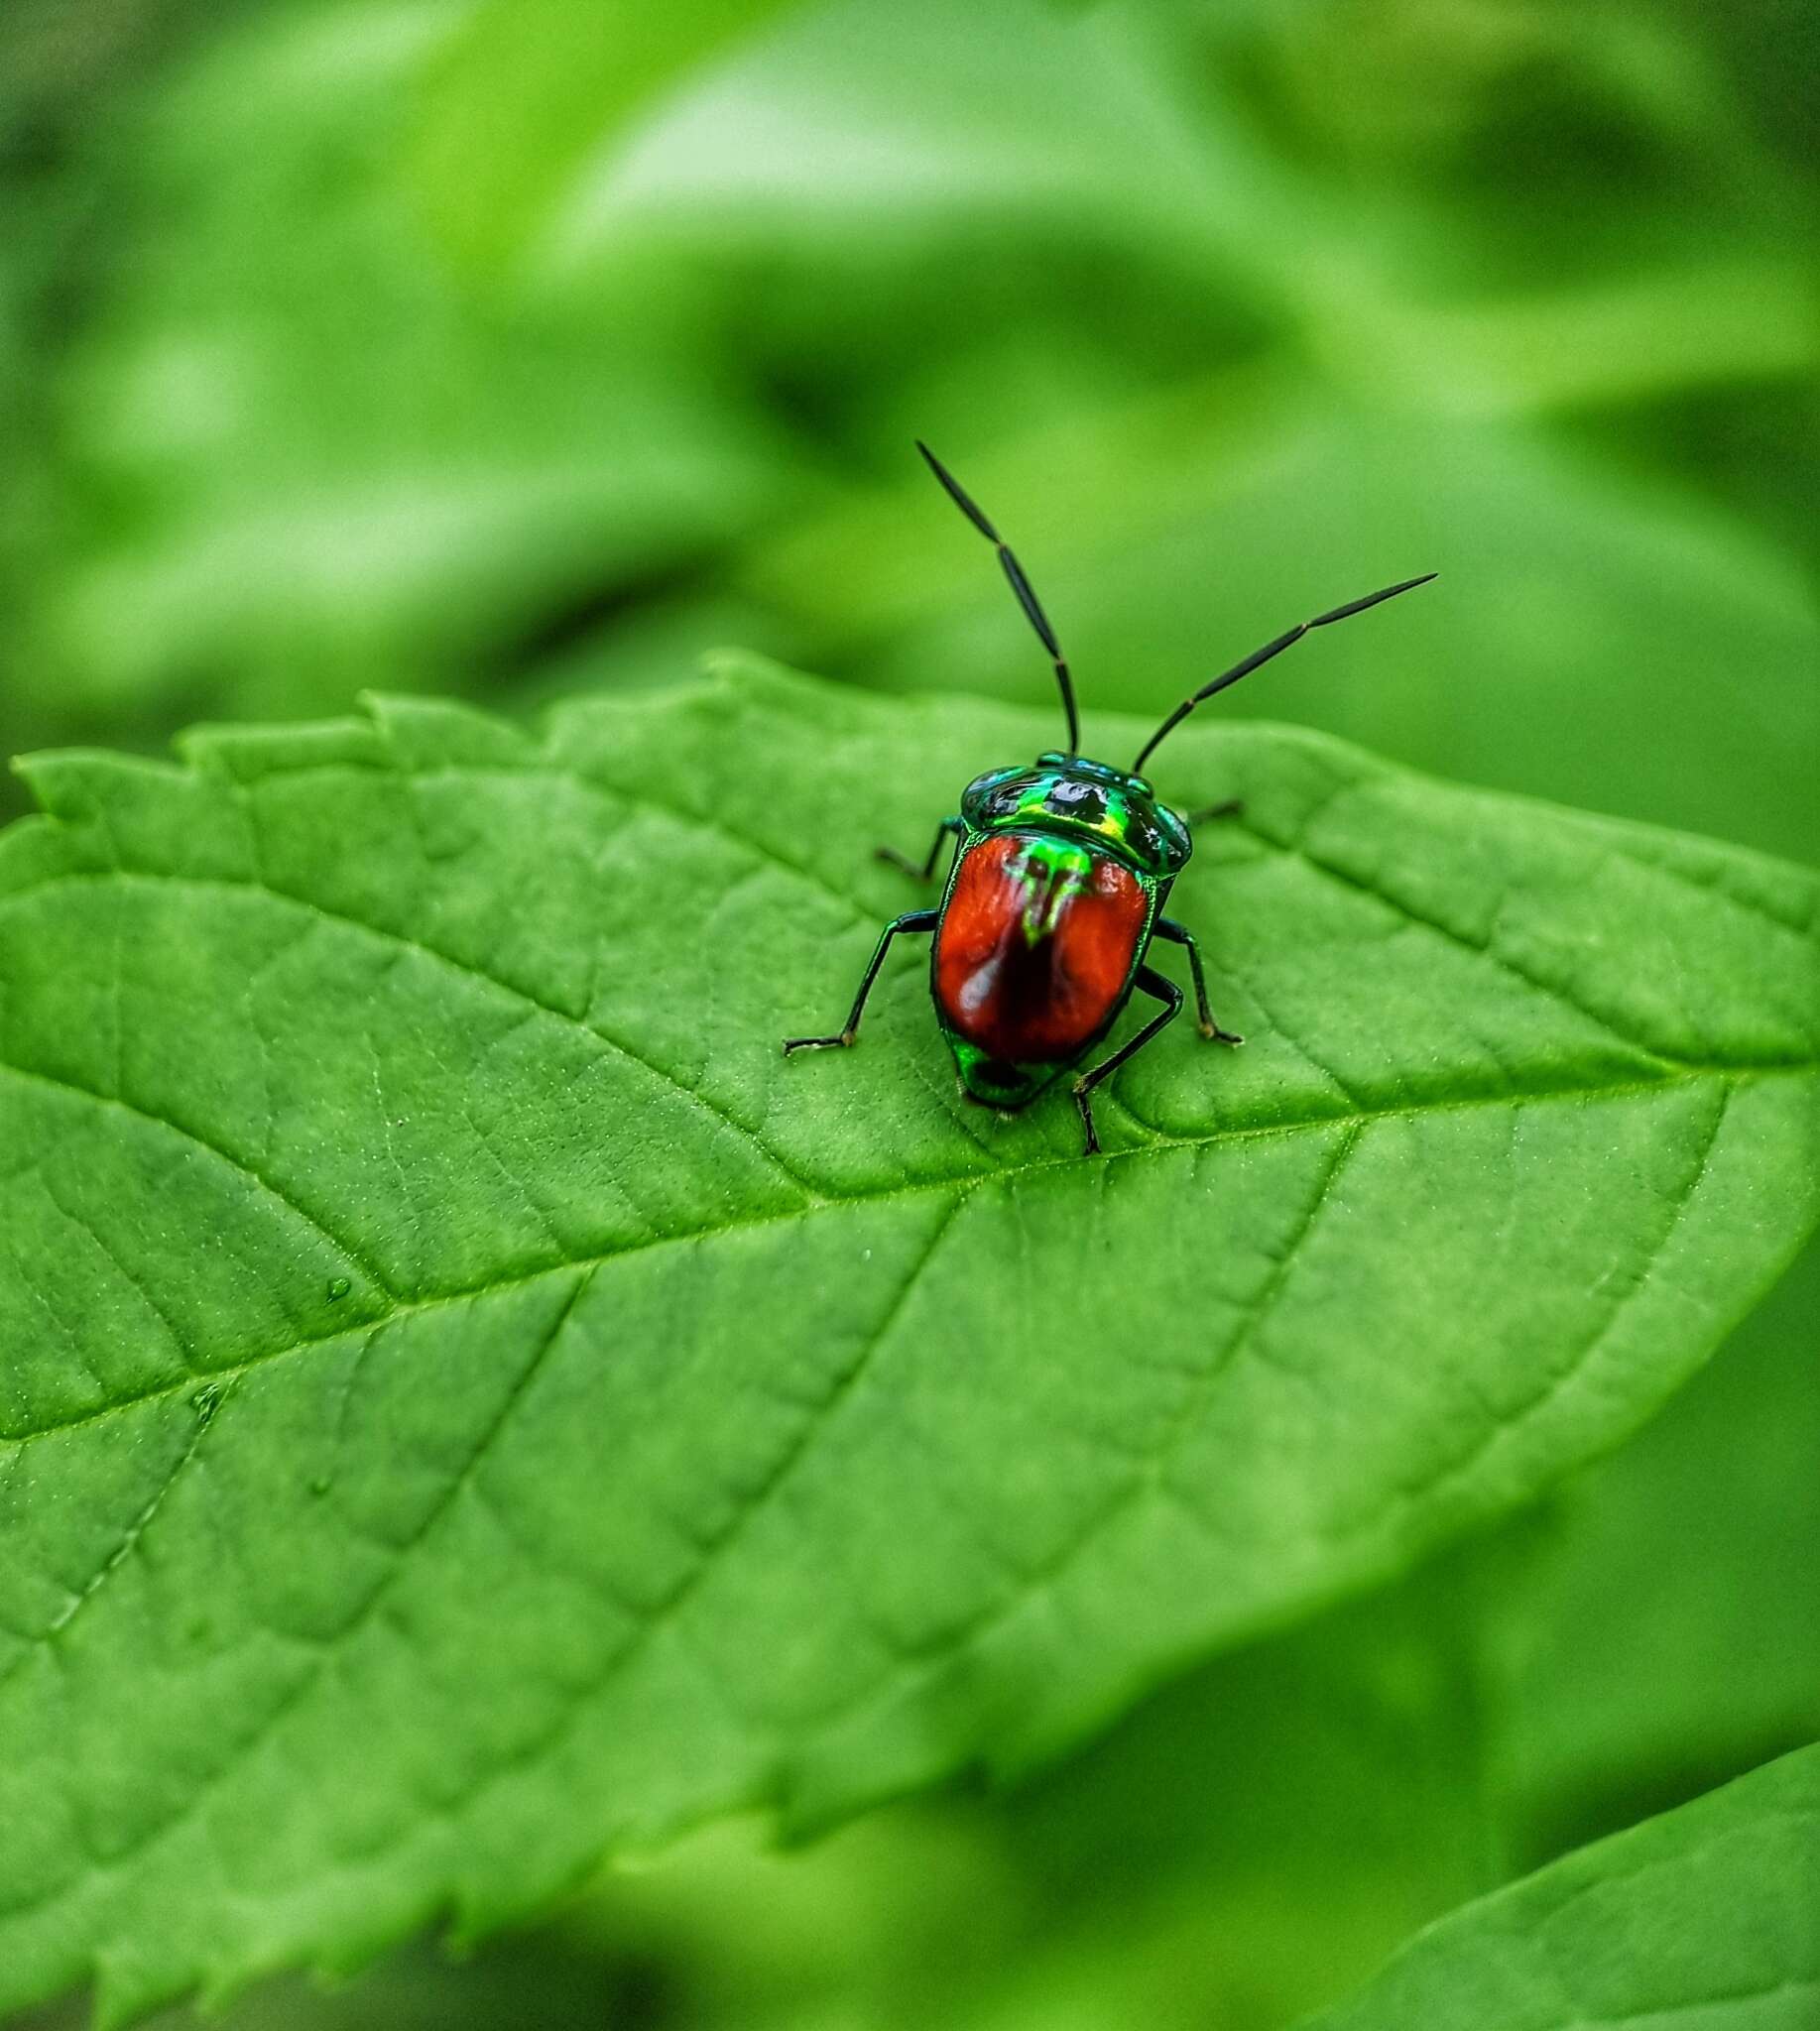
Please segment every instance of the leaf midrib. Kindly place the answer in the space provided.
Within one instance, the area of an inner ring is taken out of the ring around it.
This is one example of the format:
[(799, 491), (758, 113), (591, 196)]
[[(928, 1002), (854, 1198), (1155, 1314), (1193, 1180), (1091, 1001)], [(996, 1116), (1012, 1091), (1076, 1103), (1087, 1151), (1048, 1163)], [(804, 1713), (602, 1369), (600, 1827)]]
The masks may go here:
[[(405, 930), (332, 908), (316, 897), (279, 887), (263, 874), (258, 806), (246, 782), (219, 777), (246, 819), (260, 872), (251, 878), (205, 877), (124, 863), (44, 876), (17, 894), (21, 897), (63, 884), (102, 885), (133, 880), (260, 894), (335, 924), (423, 955), (586, 1034), (642, 1070), (717, 1123), (805, 1197), (805, 1212), (826, 1199), (761, 1133), (715, 1100), (584, 1014), (573, 1013), (536, 991)], [(1316, 874), (1375, 900), (1410, 928), (1427, 931), (1602, 1031), (1617, 1045), (1656, 1064), (1686, 1072), (1782, 1069), (1814, 1060), (1737, 1059), (1723, 1066), (1706, 1064), (1644, 1042), (1578, 999), (1558, 982), (1537, 976), (1494, 947), (1412, 907), (1406, 899), (1315, 854), (1305, 842), (1310, 822), (1333, 798), (1357, 786), (1357, 777), (1344, 777), (1286, 840), (1242, 819), (1241, 828), (1268, 850), (1300, 862)], [(685, 812), (663, 799), (610, 784), (552, 756), (530, 768), (445, 761), (428, 768), (401, 769), (390, 763), (323, 762), (285, 772), (291, 777), (348, 773), (390, 777), (407, 789), (419, 779), (436, 775), (559, 778), (607, 802), (705, 827), (764, 864), (812, 888), (858, 920), (868, 917), (864, 905), (814, 873), (715, 818)], [(326, 1227), (239, 1158), (215, 1149), (315, 1227), (390, 1296), (390, 1283)], [(1620, 848), (1633, 864), (1685, 881), (1678, 873)], [(1787, 932), (1795, 928), (1753, 904), (1742, 905)], [(1284, 1032), (1285, 1039), (1299, 1051), (1300, 1041)], [(48, 822), (63, 828), (69, 821), (54, 817)]]
[[(827, 1213), (916, 1199), (991, 1182), (1015, 1183), (1087, 1160), (1071, 1151), (839, 1195), (817, 1194), (808, 1204), (774, 1213), (754, 1214), (550, 1261), (512, 1275), (397, 1301), (325, 1333), (310, 1335), (235, 1362), (186, 1373), (178, 1379), (67, 1418), (17, 1429), (0, 1437), (0, 1444), (15, 1445), (80, 1428), (191, 1389), (199, 1382), (229, 1379), (313, 1348), (449, 1305), (472, 1303), (524, 1288), (546, 1277), (595, 1268), (633, 1255), (789, 1225)], [(1551, 1103), (1586, 1103), (1640, 1098), (1715, 1079), (1736, 1087), (1770, 1078), (1813, 1075), (1820, 1061), (1801, 1059), (1784, 1062), (1688, 1065), (1646, 1080), (1577, 1085), (1378, 1107), (1343, 1109), (1290, 1122), (1276, 1122), (1184, 1135), (1152, 1130), (1142, 1144), (1103, 1152), (1098, 1160), (1108, 1164), (1328, 1131), (1361, 1130), (1373, 1124)], [(114, 1097), (0, 1059), (0, 1070), (44, 1082), (92, 1101), (112, 1104)], [(233, 1161), (175, 1123), (143, 1110), (133, 1110), (228, 1163)]]

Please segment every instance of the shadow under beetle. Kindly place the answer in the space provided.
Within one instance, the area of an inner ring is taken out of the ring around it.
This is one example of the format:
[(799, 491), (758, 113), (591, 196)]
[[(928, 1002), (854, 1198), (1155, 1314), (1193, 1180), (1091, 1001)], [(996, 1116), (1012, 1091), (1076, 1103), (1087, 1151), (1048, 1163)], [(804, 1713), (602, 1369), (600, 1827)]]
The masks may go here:
[(1185, 947), (1203, 1038), (1236, 1046), (1243, 1039), (1219, 1026), (1210, 1012), (1199, 948), (1188, 928), (1162, 913), (1172, 885), (1193, 852), (1189, 822), (1234, 813), (1236, 801), (1184, 816), (1162, 803), (1142, 772), (1150, 753), (1200, 703), (1251, 673), (1312, 630), (1352, 616), (1433, 579), (1430, 572), (1342, 605), (1288, 630), (1184, 699), (1162, 722), (1127, 771), (1082, 757), (1071, 675), (1052, 629), (1020, 565), (987, 517), (920, 440), (917, 449), (957, 507), (994, 546), (1011, 587), (1052, 661), (1067, 722), (1068, 748), (981, 775), (965, 788), (958, 813), (943, 819), (920, 866), (886, 846), (877, 855), (926, 883), (949, 835), (958, 841), (940, 906), (907, 911), (885, 925), (840, 1034), (787, 1039), (784, 1052), (852, 1045), (870, 991), (894, 937), (933, 932), (930, 994), (967, 1096), (1001, 1110), (1021, 1109), (1106, 1035), (1136, 988), (1162, 1006), (1131, 1038), (1073, 1082), (1088, 1154), (1099, 1150), (1090, 1098), (1093, 1089), (1160, 1032), (1181, 1012), (1182, 991), (1147, 963), (1153, 938)]

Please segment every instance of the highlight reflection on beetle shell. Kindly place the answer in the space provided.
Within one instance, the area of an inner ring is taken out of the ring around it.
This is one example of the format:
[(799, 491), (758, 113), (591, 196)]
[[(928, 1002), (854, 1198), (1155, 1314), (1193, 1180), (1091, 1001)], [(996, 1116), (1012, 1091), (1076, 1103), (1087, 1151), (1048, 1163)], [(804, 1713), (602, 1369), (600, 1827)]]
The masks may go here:
[(1083, 846), (1031, 835), (1003, 833), (987, 838), (965, 852), (944, 911), (934, 954), (934, 988), (946, 1020), (958, 1034), (1005, 1065), (1065, 1062), (1083, 1049), (1114, 1012), (1127, 983), (1147, 915), (1147, 895), (1135, 875), (1118, 861)]

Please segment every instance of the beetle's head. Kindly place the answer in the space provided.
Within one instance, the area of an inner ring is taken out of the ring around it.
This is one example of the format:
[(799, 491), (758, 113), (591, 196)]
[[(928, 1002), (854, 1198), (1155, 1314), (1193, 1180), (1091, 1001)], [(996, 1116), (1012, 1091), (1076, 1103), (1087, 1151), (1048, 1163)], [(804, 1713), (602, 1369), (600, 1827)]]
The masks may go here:
[(962, 816), (976, 831), (1044, 830), (1094, 843), (1149, 876), (1165, 880), (1180, 871), (1193, 851), (1188, 826), (1181, 816), (1158, 800), (1149, 780), (1141, 777), (1082, 757), (1049, 752), (1031, 765), (1002, 768), (983, 775), (969, 784), (961, 800)]

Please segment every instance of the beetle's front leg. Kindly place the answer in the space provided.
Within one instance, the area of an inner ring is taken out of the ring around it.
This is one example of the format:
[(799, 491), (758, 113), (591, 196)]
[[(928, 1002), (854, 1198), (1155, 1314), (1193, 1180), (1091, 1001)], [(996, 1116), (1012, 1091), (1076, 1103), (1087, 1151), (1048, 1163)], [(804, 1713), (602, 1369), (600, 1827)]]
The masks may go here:
[(804, 1048), (845, 1047), (854, 1043), (867, 999), (893, 938), (900, 933), (912, 934), (933, 931), (941, 913), (933, 908), (907, 912), (889, 922), (882, 932), (863, 977), (843, 1031), (836, 1035), (787, 1039), (782, 1047), (786, 1056)]
[(875, 858), (897, 867), (914, 879), (925, 882), (931, 880), (944, 840), (951, 835), (959, 838), (965, 828), (959, 815), (952, 815), (940, 821), (925, 860), (919, 866), (891, 846), (882, 845), (875, 849)]
[(1211, 1015), (1198, 944), (1193, 934), (1181, 922), (1158, 916), (1154, 926), (1154, 934), (1184, 946), (1187, 951), (1197, 1005), (1199, 1030), (1204, 1039), (1222, 1041), (1230, 1046), (1244, 1042), (1242, 1037), (1221, 1027)]

